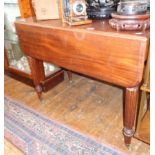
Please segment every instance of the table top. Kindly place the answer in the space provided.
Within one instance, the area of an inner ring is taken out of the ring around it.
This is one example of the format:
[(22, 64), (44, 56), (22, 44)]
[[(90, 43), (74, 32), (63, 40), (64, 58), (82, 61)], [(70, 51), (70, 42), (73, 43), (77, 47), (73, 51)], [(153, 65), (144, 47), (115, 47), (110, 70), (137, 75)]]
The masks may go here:
[(90, 24), (81, 25), (77, 26), (71, 26), (66, 23), (62, 23), (62, 21), (60, 20), (47, 20), (37, 21), (35, 17), (33, 17), (28, 18), (19, 18), (14, 22), (17, 23), (24, 24), (34, 26), (42, 27), (46, 28), (45, 27), (53, 29), (58, 29), (70, 31), (78, 31), (88, 33), (94, 33), (102, 35), (110, 35), (118, 37), (123, 37), (128, 38), (128, 37), (136, 39), (148, 39), (150, 34), (149, 30), (143, 31), (123, 31), (121, 30), (117, 31), (117, 30), (112, 28), (109, 24), (109, 20), (108, 19), (104, 20), (92, 20), (94, 21)]

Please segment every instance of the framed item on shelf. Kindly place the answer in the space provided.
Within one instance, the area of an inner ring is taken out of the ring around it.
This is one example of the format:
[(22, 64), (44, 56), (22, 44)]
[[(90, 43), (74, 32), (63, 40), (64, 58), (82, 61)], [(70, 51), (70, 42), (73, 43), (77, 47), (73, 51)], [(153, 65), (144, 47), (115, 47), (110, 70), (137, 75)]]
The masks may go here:
[(32, 6), (33, 6), (37, 21), (38, 20), (43, 20), (54, 19), (58, 19), (60, 18), (59, 14), (59, 10), (58, 1), (56, 0), (32, 0)]
[(59, 7), (62, 20), (62, 22), (67, 23), (70, 25), (75, 25), (88, 24), (92, 22), (93, 21), (89, 20), (87, 15), (86, 8), (86, 1), (84, 0), (59, 0)]

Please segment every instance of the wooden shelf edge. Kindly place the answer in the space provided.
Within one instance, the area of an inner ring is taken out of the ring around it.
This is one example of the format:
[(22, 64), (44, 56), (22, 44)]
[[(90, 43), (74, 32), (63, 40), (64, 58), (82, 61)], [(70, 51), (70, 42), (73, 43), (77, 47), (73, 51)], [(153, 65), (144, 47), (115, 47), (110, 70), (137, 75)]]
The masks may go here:
[(134, 138), (139, 140), (149, 145), (150, 145), (150, 141), (148, 141), (145, 139), (141, 137), (140, 137), (138, 133), (135, 133), (134, 136)]
[(141, 90), (146, 92), (149, 93), (150, 93), (150, 86), (143, 86), (142, 84)]
[(11, 67), (9, 65), (8, 70), (8, 72), (10, 72), (18, 75), (24, 77), (31, 79), (32, 79), (31, 74), (25, 72), (20, 70), (15, 69), (17, 68)]
[(15, 79), (28, 85), (32, 87), (34, 87), (33, 80), (29, 78), (22, 75), (18, 75), (20, 74), (17, 75), (15, 72), (5, 71), (5, 75), (9, 76)]
[(47, 78), (43, 81), (41, 83), (43, 90), (43, 92), (46, 92), (57, 85), (58, 84), (64, 80), (64, 70), (60, 69), (62, 70), (60, 70), (53, 74), (49, 76), (47, 77), (49, 78)]
[(140, 126), (139, 130), (135, 132), (134, 137), (135, 138), (144, 142), (148, 144), (150, 144), (150, 112), (148, 109), (142, 120)]
[[(61, 69), (60, 70), (54, 73), (49, 75), (50, 76), (47, 76), (45, 80), (41, 82), (42, 88), (44, 93), (45, 92), (46, 92), (51, 89), (64, 80), (64, 71), (65, 70)], [(33, 84), (32, 76), (29, 74), (22, 71), (20, 71), (14, 68), (10, 67), (8, 67), (7, 71), (5, 68), (5, 74), (15, 79), (28, 85), (32, 87), (34, 87), (34, 82)]]

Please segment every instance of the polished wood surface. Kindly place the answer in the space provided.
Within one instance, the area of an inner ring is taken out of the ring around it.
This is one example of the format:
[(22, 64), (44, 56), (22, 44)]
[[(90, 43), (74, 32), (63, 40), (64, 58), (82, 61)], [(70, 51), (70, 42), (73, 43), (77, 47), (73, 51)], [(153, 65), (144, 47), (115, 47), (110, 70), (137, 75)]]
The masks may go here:
[[(34, 84), (32, 79), (25, 76), (22, 76), (25, 74), (18, 75), (20, 74), (15, 74), (18, 72), (13, 72), (11, 71), (10, 73), (10, 69), (9, 71), (5, 71), (5, 75), (7, 75), (15, 79), (28, 85), (32, 87), (34, 87)], [(15, 71), (16, 71), (16, 70), (15, 69)]]
[(28, 58), (29, 65), (31, 70), (31, 73), (35, 87), (36, 91), (38, 94), (39, 98), (42, 96), (40, 96), (43, 90), (42, 91), (41, 82), (42, 81), (45, 79), (45, 75), (44, 70), (43, 61), (32, 58), (34, 57), (29, 57), (28, 55), (27, 59)]
[(126, 88), (125, 93), (125, 105), (124, 110), (125, 108), (124, 113), (124, 126), (123, 130), (125, 143), (126, 145), (130, 145), (131, 141), (131, 138), (134, 134), (134, 130), (132, 129), (134, 125), (134, 123), (136, 112), (136, 110), (137, 106), (136, 108), (138, 101), (138, 97), (139, 87), (137, 86), (138, 87), (130, 88)]
[[(141, 82), (143, 71), (145, 56), (147, 52), (148, 39), (145, 35), (127, 34), (122, 32), (120, 33), (111, 30), (107, 23), (103, 24), (99, 22), (85, 26), (80, 26), (77, 28), (72, 28), (62, 25), (59, 20), (54, 20), (46, 23), (42, 22), (26, 22), (18, 21), (15, 23), (20, 42), (21, 47), (24, 52), (28, 55), (40, 59), (51, 62), (59, 66), (64, 67), (70, 70), (76, 71), (108, 82), (120, 85), (120, 86), (129, 87), (135, 86)], [(87, 30), (92, 27), (96, 30)]]
[(60, 70), (55, 73), (54, 73), (45, 79), (46, 80), (41, 81), (41, 86), (43, 90), (43, 92), (46, 92), (57, 85), (58, 84), (64, 80), (64, 70), (60, 69), (62, 70)]
[(14, 73), (16, 75), (27, 78), (32, 79), (32, 78), (31, 74), (29, 74), (23, 71), (16, 69), (16, 68), (9, 65), (7, 71), (7, 72), (12, 73)]
[[(148, 48), (149, 44), (149, 32), (127, 32), (121, 31), (119, 32), (112, 29), (108, 24), (108, 20), (102, 21), (97, 21), (91, 24), (86, 25), (82, 26), (73, 27), (63, 24), (62, 24), (60, 20), (54, 20), (38, 22), (34, 20), (27, 20), (19, 19), (15, 24), (21, 47), (24, 53), (30, 57), (34, 61), (45, 61), (50, 62), (66, 69), (87, 75), (94, 78), (104, 81), (126, 88), (125, 99), (124, 126), (123, 132), (124, 134), (125, 144), (129, 145), (134, 132), (133, 127), (134, 126), (137, 103), (137, 99), (139, 91), (139, 86), (142, 80), (143, 71), (144, 67), (144, 63), (147, 57)], [(40, 87), (37, 83), (35, 87), (39, 90)]]
[[(71, 84), (66, 74), (65, 75), (65, 80), (55, 87), (46, 93), (42, 94), (44, 100), (39, 100), (33, 88), (9, 77), (5, 75), (5, 82), (4, 80), (5, 89), (4, 91), (5, 95), (21, 103), (26, 105), (36, 111), (44, 115), (50, 119), (55, 120), (64, 124), (84, 134), (96, 139), (98, 142), (102, 142), (105, 144), (109, 144), (121, 150), (125, 151), (126, 154), (131, 155), (150, 155), (150, 146), (137, 139), (133, 138), (129, 151), (125, 146), (122, 134), (123, 120), (123, 111), (122, 107), (123, 101), (123, 90), (119, 88), (106, 84), (102, 82), (74, 74), (73, 75)], [(8, 155), (19, 155), (13, 153), (13, 149), (11, 149)]]

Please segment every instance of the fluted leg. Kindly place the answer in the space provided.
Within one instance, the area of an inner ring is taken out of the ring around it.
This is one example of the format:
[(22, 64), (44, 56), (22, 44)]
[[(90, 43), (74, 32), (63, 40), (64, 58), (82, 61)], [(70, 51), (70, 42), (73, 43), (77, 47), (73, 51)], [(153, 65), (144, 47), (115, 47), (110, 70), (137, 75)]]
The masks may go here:
[(130, 146), (131, 142), (131, 138), (133, 137), (134, 133), (134, 129), (133, 129), (136, 117), (136, 115), (138, 100), (139, 88), (138, 86), (136, 87), (130, 88), (126, 88), (125, 93), (125, 100), (124, 117), (124, 126), (123, 131), (125, 144), (128, 146)]

